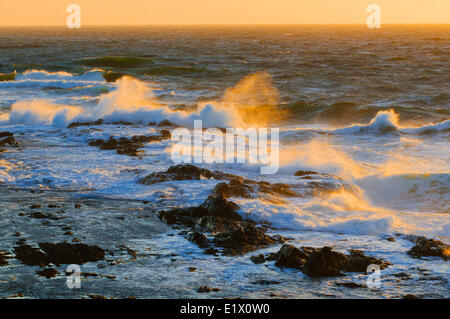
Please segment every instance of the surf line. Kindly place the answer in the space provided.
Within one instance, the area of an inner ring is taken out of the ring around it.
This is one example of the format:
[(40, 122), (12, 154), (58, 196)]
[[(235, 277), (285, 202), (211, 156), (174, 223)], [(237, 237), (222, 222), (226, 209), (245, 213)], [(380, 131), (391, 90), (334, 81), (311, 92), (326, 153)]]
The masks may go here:
[(193, 134), (186, 128), (176, 128), (171, 131), (172, 141), (171, 158), (176, 164), (187, 163), (225, 163), (229, 164), (238, 163), (242, 164), (247, 162), (251, 164), (261, 164), (260, 171), (261, 174), (276, 174), (279, 168), (279, 128), (270, 128), (270, 140), (269, 137), (269, 128), (228, 128), (224, 129), (210, 128), (203, 130), (202, 124), (202, 120), (195, 120), (194, 125)]

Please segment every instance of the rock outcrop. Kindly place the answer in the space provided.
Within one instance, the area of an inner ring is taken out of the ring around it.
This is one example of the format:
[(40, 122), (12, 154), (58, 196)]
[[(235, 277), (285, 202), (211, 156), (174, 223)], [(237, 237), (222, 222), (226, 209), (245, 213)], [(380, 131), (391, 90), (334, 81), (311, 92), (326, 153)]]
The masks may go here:
[(305, 247), (298, 248), (287, 244), (282, 246), (278, 252), (269, 256), (267, 260), (276, 260), (275, 265), (279, 267), (295, 268), (300, 270), (309, 276), (314, 277), (342, 276), (342, 272), (365, 272), (367, 268), (370, 264), (380, 265), (380, 269), (385, 269), (390, 263), (381, 259), (364, 255), (360, 250), (351, 250), (349, 255), (347, 255), (337, 252), (326, 246), (321, 248)]

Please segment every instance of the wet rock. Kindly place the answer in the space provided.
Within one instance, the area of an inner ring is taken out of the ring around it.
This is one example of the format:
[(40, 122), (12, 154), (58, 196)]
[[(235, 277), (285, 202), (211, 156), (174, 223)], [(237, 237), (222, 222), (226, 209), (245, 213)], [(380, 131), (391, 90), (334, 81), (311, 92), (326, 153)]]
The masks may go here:
[(276, 255), (271, 255), (269, 259), (274, 260), (275, 258), (276, 262), (275, 265), (279, 267), (285, 267), (289, 268), (302, 269), (303, 266), (308, 255), (304, 251), (299, 249), (292, 245), (284, 244)]
[(352, 272), (365, 272), (368, 266), (372, 264), (378, 265), (381, 270), (386, 269), (391, 263), (387, 261), (373, 257), (368, 256), (364, 255), (362, 251), (358, 250), (351, 250), (348, 258), (348, 262), (345, 268), (345, 271)]
[(30, 208), (31, 209), (37, 209), (42, 207), (42, 205), (38, 204), (33, 204), (35, 205), (31, 205)]
[(265, 258), (263, 254), (258, 254), (260, 255), (252, 256), (251, 255), (250, 259), (253, 263), (258, 264), (264, 263), (265, 262)]
[(202, 286), (200, 287), (196, 290), (200, 293), (208, 293), (212, 291), (212, 288), (208, 286)]
[[(255, 227), (253, 222), (244, 219), (237, 213), (238, 207), (235, 203), (227, 200), (222, 196), (217, 196), (211, 195), (204, 203), (197, 207), (181, 208), (168, 211), (163, 211), (158, 214), (159, 218), (169, 224), (181, 224), (192, 228), (197, 232), (202, 231), (210, 233), (214, 236), (212, 242), (218, 246), (224, 248), (224, 253), (228, 255), (234, 255), (243, 254), (272, 244), (284, 242), (284, 238), (280, 236), (276, 237), (271, 237), (266, 234), (266, 230), (260, 227)], [(187, 238), (204, 248), (204, 239), (200, 240), (200, 235), (194, 232)]]
[(78, 209), (82, 207), (83, 206), (79, 203), (75, 203), (77, 204), (74, 204), (74, 208), (77, 208)]
[(105, 253), (103, 249), (98, 246), (94, 245), (90, 246), (85, 244), (77, 243), (78, 244), (63, 243), (59, 243), (55, 244), (51, 243), (39, 243), (39, 247), (46, 253), (50, 262), (54, 264), (83, 264), (87, 262), (92, 262), (104, 259)]
[(366, 285), (364, 285), (352, 282), (338, 282), (334, 284), (339, 287), (354, 288), (366, 288)]
[(107, 140), (99, 139), (90, 141), (88, 145), (98, 147), (102, 150), (116, 150), (116, 153), (131, 156), (139, 156), (143, 154), (139, 149), (144, 147), (146, 143), (160, 142), (171, 137), (166, 132), (162, 133), (164, 134), (147, 136), (139, 135), (135, 135), (130, 138), (122, 137), (118, 139), (112, 136)]
[(116, 72), (110, 71), (106, 71), (108, 72), (103, 72), (102, 75), (106, 82), (115, 82), (122, 77), (126, 75), (125, 73)]
[(392, 276), (399, 278), (402, 280), (408, 280), (410, 279), (410, 275), (406, 273), (402, 272), (398, 273), (392, 274)]
[(295, 171), (294, 176), (300, 176), (311, 175), (315, 175), (320, 174), (314, 171), (308, 171), (300, 170), (296, 172)]
[(0, 266), (4, 266), (8, 265), (7, 259), (11, 258), (9, 254), (8, 253), (8, 252), (1, 250), (0, 251)]
[(105, 299), (109, 299), (109, 298), (102, 295), (95, 294), (91, 294), (87, 296), (91, 299), (101, 300)]
[(105, 251), (101, 248), (97, 246), (90, 246), (79, 243), (75, 244), (65, 243), (59, 243), (55, 244), (51, 243), (39, 243), (40, 250), (27, 244), (22, 243), (14, 248), (15, 258), (23, 263), (30, 266), (34, 266), (38, 265), (43, 267), (51, 263), (56, 265), (63, 264), (83, 264), (86, 262), (90, 262), (104, 259)]
[(234, 180), (229, 183), (220, 183), (216, 185), (213, 191), (214, 194), (222, 196), (225, 198), (236, 197), (251, 198), (254, 191), (254, 187), (251, 186), (243, 183), (241, 180)]
[(262, 248), (269, 245), (272, 245), (279, 242), (272, 237), (266, 234), (264, 229), (247, 224), (232, 227), (232, 228), (224, 232), (218, 233), (214, 238), (214, 243), (219, 246), (225, 248), (224, 254), (229, 255), (241, 255), (254, 250)]
[(168, 181), (193, 180), (208, 179), (227, 180), (231, 179), (238, 178), (237, 176), (223, 173), (215, 171), (211, 171), (207, 169), (200, 168), (196, 166), (188, 164), (172, 166), (166, 171), (164, 172), (156, 172), (149, 175), (139, 180), (139, 183), (147, 185)]
[(13, 136), (13, 133), (6, 131), (2, 132), (0, 132), (0, 138), (11, 137)]
[(411, 294), (407, 294), (403, 296), (402, 295), (402, 299), (417, 299), (420, 297), (415, 296), (417, 295)]
[(360, 250), (351, 250), (349, 255), (347, 255), (337, 252), (326, 246), (321, 248), (304, 247), (298, 248), (286, 244), (275, 254), (270, 255), (268, 259), (276, 260), (275, 266), (299, 269), (310, 277), (318, 277), (341, 276), (343, 271), (348, 272), (365, 272), (370, 264), (376, 264), (380, 266), (380, 269), (385, 269), (390, 263), (381, 259), (365, 256)]
[(27, 244), (22, 243), (15, 247), (14, 248), (15, 258), (19, 260), (24, 264), (30, 266), (39, 266), (44, 267), (49, 263), (47, 255), (37, 248), (31, 246)]
[(45, 268), (45, 269), (38, 271), (36, 271), (37, 274), (46, 278), (51, 278), (55, 277), (58, 273), (59, 272), (55, 269), (51, 268)]
[(41, 212), (35, 212), (28, 214), (29, 219), (30, 218), (39, 219), (44, 219), (59, 220), (60, 218), (54, 215), (50, 214), (45, 214)]
[(179, 127), (179, 125), (170, 121), (166, 119), (164, 120), (160, 122), (159, 122), (157, 126), (160, 127), (171, 127), (176, 128), (174, 127)]
[(207, 214), (214, 216), (218, 216), (235, 220), (240, 220), (242, 219), (240, 215), (236, 213), (239, 207), (233, 202), (227, 200), (221, 196), (209, 196), (206, 200), (200, 207), (206, 210)]
[(4, 146), (9, 145), (11, 147), (19, 147), (19, 143), (17, 142), (13, 136), (11, 136), (1, 139), (0, 140), (0, 147), (6, 147)]
[(73, 128), (81, 126), (89, 126), (102, 125), (104, 123), (103, 119), (97, 119), (99, 120), (88, 122), (75, 122), (68, 125), (68, 128)]
[(193, 232), (187, 235), (187, 239), (192, 242), (196, 244), (201, 248), (205, 248), (208, 247), (208, 240), (206, 236), (196, 231)]
[(430, 239), (420, 236), (415, 239), (415, 245), (407, 252), (411, 257), (415, 258), (419, 258), (427, 256), (434, 257), (440, 257), (445, 260), (449, 260), (450, 256), (450, 246), (446, 244), (441, 241)]
[(204, 250), (204, 253), (208, 255), (212, 255), (216, 256), (219, 252), (220, 251), (212, 247), (209, 248)]

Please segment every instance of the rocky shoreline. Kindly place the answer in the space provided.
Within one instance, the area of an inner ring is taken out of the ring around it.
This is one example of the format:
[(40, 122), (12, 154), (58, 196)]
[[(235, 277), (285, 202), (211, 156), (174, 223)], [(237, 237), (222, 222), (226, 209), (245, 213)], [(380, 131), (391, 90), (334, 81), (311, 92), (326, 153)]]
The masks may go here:
[[(347, 188), (337, 177), (332, 177), (337, 183), (317, 183), (312, 177), (321, 173), (310, 171), (297, 171), (294, 176), (301, 180), (307, 192), (299, 191), (297, 185), (252, 180), (239, 176), (186, 164), (173, 166), (164, 171), (150, 173), (135, 181), (144, 186), (173, 181), (197, 181), (205, 179), (219, 181), (210, 191), (210, 195), (200, 206), (188, 206), (163, 209), (156, 204), (143, 201), (123, 201), (84, 197), (79, 193), (16, 189), (0, 185), (3, 201), (0, 212), (2, 216), (2, 235), (5, 239), (0, 246), (0, 294), (4, 297), (51, 297), (52, 293), (45, 288), (37, 288), (36, 284), (47, 285), (57, 293), (67, 297), (84, 298), (103, 297), (101, 292), (110, 285), (104, 281), (111, 281), (121, 287), (110, 297), (125, 298), (136, 296), (128, 294), (131, 288), (136, 289), (138, 297), (158, 295), (158, 291), (146, 292), (126, 282), (128, 277), (121, 278), (120, 272), (137, 271), (156, 268), (159, 272), (168, 267), (179, 272), (182, 258), (179, 252), (148, 251), (146, 246), (134, 247), (134, 240), (144, 241), (153, 240), (156, 246), (161, 237), (170, 237), (183, 247), (179, 240), (192, 243), (202, 251), (198, 258), (213, 258), (218, 265), (229, 258), (239, 260), (243, 258), (259, 271), (270, 268), (271, 275), (262, 279), (251, 278), (250, 283), (258, 287), (283, 285), (284, 269), (296, 270), (309, 278), (353, 278), (353, 273), (365, 274), (368, 266), (375, 264), (383, 270), (397, 266), (392, 259), (372, 256), (370, 249), (362, 250), (350, 247), (347, 254), (327, 245), (307, 246), (294, 245), (291, 238), (268, 223), (259, 224), (239, 213), (239, 206), (232, 200), (236, 198), (275, 198), (302, 197), (315, 192), (331, 192), (337, 188)], [(450, 246), (441, 241), (412, 235), (396, 234), (379, 240), (394, 243), (399, 239), (412, 244), (403, 254), (411, 259), (440, 260), (448, 261)], [(169, 132), (163, 129), (156, 135), (101, 139), (91, 141), (88, 145), (130, 156), (137, 156), (145, 143), (158, 142), (171, 137)], [(66, 266), (76, 264), (90, 269), (81, 273), (82, 278), (100, 283), (99, 287), (90, 287), (89, 291), (76, 292), (67, 290), (63, 284), (66, 275)], [(227, 288), (210, 287), (200, 280), (193, 285), (197, 294), (218, 294), (223, 297), (230, 297)], [(0, 132), (0, 147), (5, 150), (19, 146), (12, 133)], [(363, 284), (351, 281), (337, 281), (331, 285), (337, 289), (367, 289)], [(170, 286), (162, 296), (193, 296), (193, 292), (184, 292)], [(394, 280), (409, 281), (412, 277), (402, 271), (391, 275)], [(183, 271), (199, 273), (199, 266), (186, 265)], [(5, 276), (9, 278), (22, 277), (23, 282), (17, 286), (15, 280), (4, 280)], [(55, 281), (50, 280), (58, 280), (58, 289), (54, 287)], [(25, 283), (31, 280), (33, 288)], [(170, 289), (175, 289), (176, 295), (171, 294)]]

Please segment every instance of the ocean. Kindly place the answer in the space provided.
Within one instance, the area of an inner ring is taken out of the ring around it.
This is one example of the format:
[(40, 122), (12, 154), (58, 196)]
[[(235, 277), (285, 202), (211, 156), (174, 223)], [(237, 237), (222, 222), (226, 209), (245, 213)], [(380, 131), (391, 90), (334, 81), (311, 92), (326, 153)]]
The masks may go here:
[[(259, 163), (201, 163), (196, 166), (253, 180), (289, 185), (296, 196), (269, 194), (229, 198), (238, 205), (240, 215), (266, 227), (269, 232), (287, 237), (294, 246), (331, 246), (337, 251), (360, 249), (369, 255), (389, 260), (393, 265), (382, 271), (382, 285), (378, 290), (348, 288), (335, 285), (335, 281), (311, 279), (295, 270), (281, 270), (272, 264), (255, 265), (247, 258), (254, 253), (216, 258), (205, 254), (182, 236), (165, 236), (173, 230), (161, 231), (162, 235), (145, 235), (144, 225), (128, 244), (140, 252), (149, 247), (180, 256), (183, 265), (190, 263), (203, 268), (204, 274), (186, 278), (180, 267), (164, 275), (164, 284), (145, 268), (157, 261), (147, 256), (142, 265), (122, 266), (120, 274), (137, 279), (131, 288), (119, 274), (116, 285), (107, 289), (121, 297), (123, 292), (150, 280), (154, 288), (146, 290), (139, 286), (137, 296), (158, 297), (158, 287), (165, 293), (159, 297), (191, 297), (191, 293), (179, 288), (207, 278), (215, 278), (211, 284), (221, 288), (215, 297), (398, 297), (408, 293), (426, 297), (450, 297), (448, 264), (440, 258), (413, 259), (406, 253), (413, 245), (406, 235), (419, 235), (449, 243), (450, 236), (450, 25), (385, 26), (378, 30), (357, 26), (265, 26), (85, 27), (78, 29), (51, 27), (0, 28), (0, 74), (16, 72), (13, 80), (0, 78), (0, 131), (10, 131), (21, 147), (4, 149), (0, 154), (0, 188), (25, 192), (59, 194), (102, 203), (149, 203), (154, 211), (201, 205), (221, 180), (204, 178), (197, 180), (174, 180), (145, 185), (137, 181), (151, 173), (165, 171), (174, 165), (171, 155), (173, 141), (166, 139), (144, 144), (138, 157), (92, 146), (93, 140), (159, 134), (158, 123), (165, 120), (192, 131), (194, 120), (202, 120), (203, 128), (278, 128), (280, 133), (279, 168), (276, 174), (261, 175)], [(123, 232), (105, 212), (103, 230)], [(89, 213), (70, 217), (92, 226)], [(9, 249), (13, 238), (5, 232), (1, 249)], [(7, 211), (16, 200), (4, 195), (3, 211)], [(41, 288), (32, 296), (50, 296), (52, 288)], [(364, 283), (366, 274), (351, 274), (350, 280)], [(86, 241), (95, 237), (96, 228), (83, 231)], [(280, 244), (258, 250), (262, 253), (279, 251)], [(254, 282), (269, 279), (277, 281), (268, 288)], [(3, 277), (19, 270), (0, 267)], [(9, 284), (0, 289), (5, 296), (13, 290)], [(408, 273), (408, 280), (399, 279), (398, 273)], [(153, 227), (160, 221), (155, 218), (148, 221)], [(34, 233), (33, 228), (24, 225), (25, 232)], [(2, 225), (10, 223), (11, 219), (3, 218)]]

